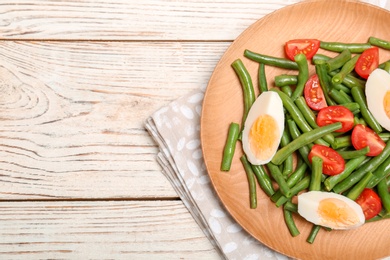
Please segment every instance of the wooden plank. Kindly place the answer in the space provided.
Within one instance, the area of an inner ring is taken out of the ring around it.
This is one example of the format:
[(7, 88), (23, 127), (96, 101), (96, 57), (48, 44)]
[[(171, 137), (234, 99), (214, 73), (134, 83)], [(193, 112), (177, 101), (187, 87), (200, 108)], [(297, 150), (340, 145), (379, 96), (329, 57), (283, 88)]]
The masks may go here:
[(209, 242), (183, 205), (181, 201), (99, 201), (81, 202), (73, 201), (59, 202), (0, 202), (0, 232), (1, 236), (0, 247), (1, 259), (142, 259), (218, 259), (218, 256)]
[(122, 198), (151, 198), (162, 197), (169, 198), (177, 196), (170, 184), (161, 173), (161, 169), (155, 159), (157, 147), (144, 128), (145, 119), (159, 108), (194, 89), (206, 86), (213, 68), (230, 43), (187, 42), (183, 43), (168, 42), (164, 43), (114, 42), (23, 42), (3, 41), (0, 45), (0, 96), (0, 179), (1, 185), (0, 194), (2, 200), (37, 199)]
[(174, 1), (166, 0), (151, 0), (139, 1), (117, 0), (103, 0), (91, 1), (87, 0), (69, 1), (43, 0), (8, 0), (1, 3), (0, 39), (48, 39), (121, 40), (231, 40), (236, 38), (244, 29), (257, 20), (274, 10), (299, 1), (297, 0), (270, 0), (266, 1), (248, 0), (238, 3), (232, 0), (205, 1), (187, 0)]

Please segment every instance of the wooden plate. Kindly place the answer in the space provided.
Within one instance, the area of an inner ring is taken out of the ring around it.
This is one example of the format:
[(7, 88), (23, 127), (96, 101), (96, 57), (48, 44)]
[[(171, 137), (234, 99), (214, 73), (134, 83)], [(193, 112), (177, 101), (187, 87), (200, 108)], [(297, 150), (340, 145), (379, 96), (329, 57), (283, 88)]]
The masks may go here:
[[(220, 199), (235, 220), (246, 230), (257, 239), (274, 250), (291, 257), (302, 259), (377, 259), (390, 255), (390, 219), (367, 224), (358, 229), (346, 231), (320, 231), (314, 243), (309, 245), (306, 241), (312, 226), (297, 215), (296, 220), (301, 234), (293, 239), (285, 226), (281, 208), (276, 208), (258, 186), (258, 208), (250, 210), (247, 179), (239, 158), (243, 151), (238, 147), (230, 172), (221, 172), (220, 167), (223, 149), (229, 124), (233, 121), (240, 123), (243, 111), (243, 97), (240, 83), (230, 65), (236, 58), (241, 58), (252, 76), (253, 82), (256, 90), (258, 64), (243, 57), (244, 50), (246, 49), (265, 54), (283, 57), (283, 45), (288, 39), (309, 38), (315, 38), (325, 41), (348, 42), (367, 42), (369, 35), (390, 40), (390, 12), (371, 5), (353, 1), (327, 0), (323, 1), (306, 1), (283, 8), (257, 21), (242, 33), (230, 46), (217, 65), (211, 77), (205, 95), (201, 120), (201, 139), (205, 162), (214, 187)], [(266, 67), (268, 83), (272, 86), (273, 76), (283, 73), (296, 73), (270, 67)], [(390, 59), (390, 51), (380, 52), (381, 58), (380, 62)]]

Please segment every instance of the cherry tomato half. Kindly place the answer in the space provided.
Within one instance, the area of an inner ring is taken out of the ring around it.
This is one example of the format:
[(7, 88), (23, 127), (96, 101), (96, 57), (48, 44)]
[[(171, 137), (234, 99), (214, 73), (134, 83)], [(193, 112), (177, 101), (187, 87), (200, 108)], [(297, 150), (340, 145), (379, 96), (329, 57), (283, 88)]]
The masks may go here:
[(373, 218), (375, 216), (381, 211), (382, 207), (381, 201), (380, 197), (376, 194), (376, 192), (371, 189), (367, 188), (366, 187), (355, 201), (361, 206), (366, 220)]
[(304, 90), (304, 97), (307, 104), (312, 110), (316, 110), (317, 111), (327, 106), (326, 100), (322, 89), (320, 84), (319, 79), (317, 74), (313, 74), (308, 80), (305, 85)]
[(285, 50), (286, 54), (289, 59), (294, 60), (295, 55), (296, 55), (300, 53), (306, 54), (305, 55), (308, 60), (312, 58), (316, 53), (318, 50), (320, 45), (320, 41), (316, 39), (296, 39), (288, 41), (285, 44)]
[(313, 157), (316, 156), (322, 158), (323, 162), (323, 168), (322, 170), (324, 174), (329, 175), (336, 175), (341, 173), (345, 168), (345, 161), (341, 155), (338, 152), (331, 148), (323, 145), (314, 144), (308, 156), (309, 161), (311, 162)]
[(348, 109), (343, 106), (337, 105), (333, 105), (335, 106), (329, 106), (324, 108), (320, 110), (317, 116), (316, 123), (317, 121), (318, 126), (323, 126), (331, 124), (337, 122), (341, 122), (343, 127), (335, 132), (346, 132), (352, 129), (354, 125), (354, 116), (352, 112)]
[(355, 68), (356, 73), (361, 77), (365, 79), (367, 79), (371, 72), (377, 68), (379, 64), (379, 50), (377, 47), (373, 47), (366, 50), (361, 54), (356, 63)]
[(371, 151), (365, 155), (370, 156), (376, 156), (380, 154), (386, 145), (386, 143), (381, 139), (377, 133), (368, 127), (360, 124), (359, 124), (354, 127), (354, 128), (352, 132), (351, 137), (352, 144), (356, 150), (362, 149), (363, 148), (367, 146), (369, 146), (370, 150)]

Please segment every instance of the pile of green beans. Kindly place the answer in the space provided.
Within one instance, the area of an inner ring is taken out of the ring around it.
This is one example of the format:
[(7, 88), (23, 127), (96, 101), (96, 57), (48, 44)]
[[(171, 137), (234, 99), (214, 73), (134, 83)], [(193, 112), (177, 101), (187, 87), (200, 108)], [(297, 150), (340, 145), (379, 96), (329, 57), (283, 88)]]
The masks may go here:
[[(361, 53), (372, 46), (376, 46), (385, 50), (390, 50), (390, 42), (376, 37), (370, 37), (366, 43), (320, 42), (320, 50), (309, 62), (304, 54), (296, 55), (294, 61), (262, 54), (246, 49), (243, 55), (251, 61), (259, 63), (258, 76), (258, 92), (274, 91), (281, 97), (285, 111), (285, 127), (279, 149), (269, 163), (265, 165), (252, 165), (247, 159), (245, 154), (239, 157), (247, 176), (249, 189), (249, 204), (252, 209), (257, 208), (257, 184), (276, 206), (283, 208), (283, 213), (286, 224), (292, 236), (296, 236), (300, 233), (294, 221), (294, 214), (297, 214), (297, 206), (294, 202), (294, 196), (306, 190), (328, 191), (342, 194), (354, 201), (365, 188), (375, 189), (382, 200), (383, 209), (377, 216), (367, 222), (382, 220), (390, 217), (390, 133), (382, 128), (368, 109), (364, 93), (365, 81), (354, 73), (354, 67)], [(350, 132), (344, 133), (334, 132), (342, 127), (340, 122), (320, 127), (316, 123), (316, 111), (312, 111), (306, 103), (303, 94), (305, 84), (309, 78), (309, 66), (314, 66), (323, 92), (328, 105), (343, 105), (354, 114), (356, 124), (363, 124), (368, 126), (376, 132), (386, 143), (384, 150), (376, 157), (368, 157), (369, 147), (357, 150), (352, 147)], [(241, 129), (238, 123), (232, 122), (229, 128), (221, 165), (221, 171), (229, 171), (237, 144), (241, 139), (242, 129), (251, 106), (256, 98), (253, 84), (250, 75), (241, 59), (237, 59), (232, 63), (232, 67), (240, 81), (243, 92), (244, 113), (242, 118)], [(314, 143), (330, 146), (338, 152), (345, 160), (345, 168), (340, 174), (332, 176), (324, 175), (322, 171), (323, 160), (315, 155), (310, 163), (308, 159), (309, 152)], [(268, 86), (265, 71), (265, 66), (273, 66), (285, 69), (285, 73), (275, 76), (273, 86)], [(312, 244), (317, 234), (322, 227), (314, 224), (312, 230), (306, 241)], [(390, 60), (380, 64), (379, 68), (386, 69), (390, 74)], [(321, 49), (334, 52), (334, 56), (327, 56), (320, 53)]]

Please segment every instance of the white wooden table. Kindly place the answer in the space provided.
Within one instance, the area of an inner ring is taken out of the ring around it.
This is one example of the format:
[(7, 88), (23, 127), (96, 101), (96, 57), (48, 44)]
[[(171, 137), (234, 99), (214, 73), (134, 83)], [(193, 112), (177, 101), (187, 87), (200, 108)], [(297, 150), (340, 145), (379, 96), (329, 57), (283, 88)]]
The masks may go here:
[(151, 0), (140, 1), (132, 0), (2, 0), (0, 4), (0, 235), (0, 259), (69, 259), (218, 259), (217, 253), (195, 222), (163, 174), (156, 160), (157, 147), (144, 128), (144, 120), (159, 108), (195, 89), (205, 86), (217, 62), (234, 39), (253, 22), (276, 9), (299, 1), (249, 0), (245, 1)]

